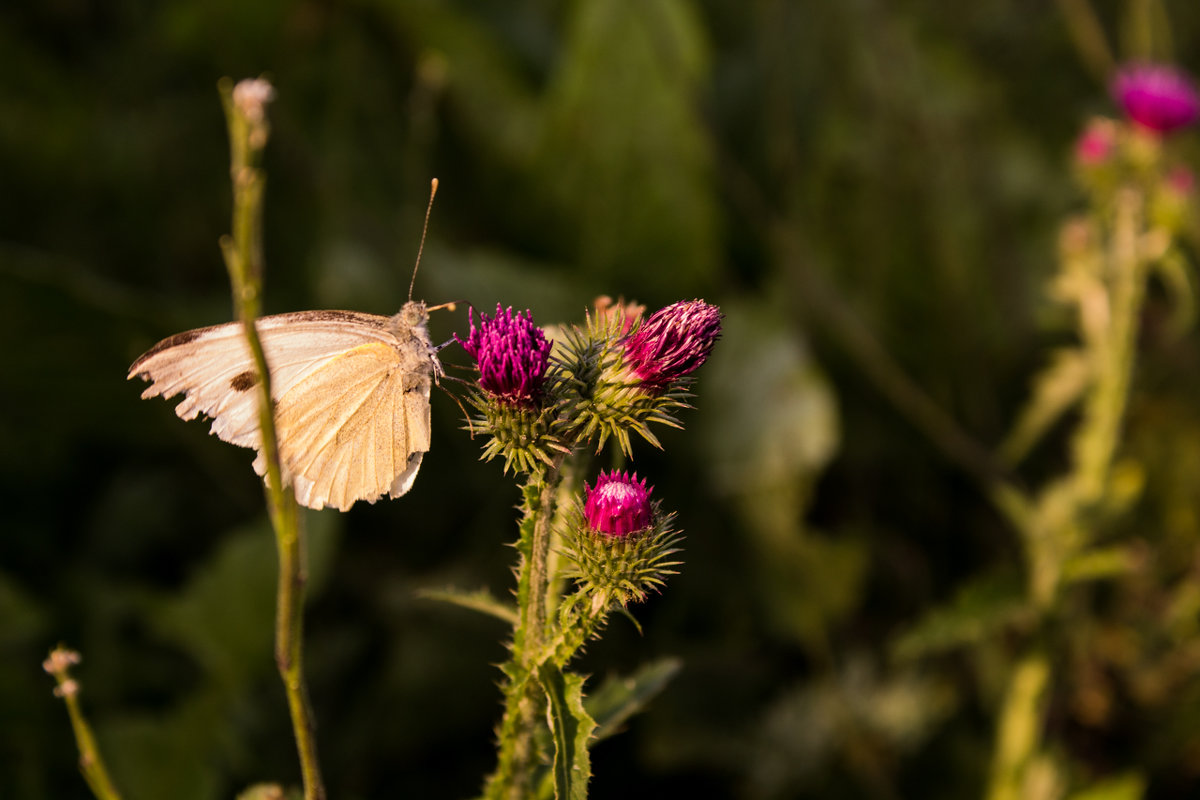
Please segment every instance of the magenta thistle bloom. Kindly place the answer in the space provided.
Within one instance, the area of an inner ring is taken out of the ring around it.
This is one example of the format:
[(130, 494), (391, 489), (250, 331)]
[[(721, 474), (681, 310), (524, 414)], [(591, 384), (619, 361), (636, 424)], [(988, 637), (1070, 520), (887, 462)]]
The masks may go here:
[(529, 407), (535, 407), (545, 379), (552, 344), (543, 331), (533, 323), (531, 311), (514, 314), (511, 307), (503, 310), (498, 303), (495, 315), (491, 317), (481, 312), (478, 327), (473, 317), (473, 309), (469, 310), (469, 334), (465, 341), (455, 334), (455, 338), (476, 361), (480, 374), (479, 383), (485, 392), (505, 403)]
[(1182, 71), (1166, 64), (1133, 64), (1119, 70), (1112, 84), (1113, 94), (1129, 118), (1146, 128), (1161, 133), (1169, 133), (1194, 122), (1200, 114), (1200, 95), (1190, 80)]
[(594, 487), (585, 486), (584, 518), (591, 529), (613, 538), (624, 538), (635, 532), (650, 528), (653, 524), (653, 516), (650, 501), (651, 488), (647, 488), (645, 479), (638, 481), (635, 474), (620, 473), (615, 471), (608, 473), (600, 472)]
[(718, 307), (708, 304), (701, 300), (676, 303), (659, 310), (649, 317), (624, 343), (624, 362), (646, 386), (654, 390), (661, 390), (700, 367), (707, 359), (720, 335), (722, 315)]

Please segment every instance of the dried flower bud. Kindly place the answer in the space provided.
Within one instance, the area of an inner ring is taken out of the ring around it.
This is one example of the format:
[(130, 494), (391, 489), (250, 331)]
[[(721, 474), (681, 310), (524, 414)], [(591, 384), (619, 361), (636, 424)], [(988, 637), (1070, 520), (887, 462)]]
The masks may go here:
[(613, 471), (607, 474), (601, 471), (593, 488), (585, 486), (584, 519), (591, 529), (609, 537), (622, 538), (651, 527), (653, 519), (650, 497), (653, 488), (647, 488), (645, 479), (638, 481), (634, 475)]
[(233, 103), (241, 115), (250, 123), (254, 125), (261, 124), (265, 119), (265, 105), (274, 99), (275, 94), (273, 86), (265, 79), (258, 78), (239, 81), (234, 87), (232, 95)]
[(662, 391), (672, 383), (693, 372), (706, 361), (720, 336), (722, 315), (718, 307), (708, 304), (701, 300), (677, 302), (660, 310), (649, 317), (624, 343), (624, 363), (640, 380), (644, 387), (656, 392)]
[(645, 306), (632, 301), (625, 303), (623, 296), (614, 301), (610, 296), (604, 295), (597, 298), (594, 302), (594, 308), (597, 319), (600, 324), (614, 323), (622, 334), (628, 333), (636, 323), (640, 321), (645, 311)]
[(541, 329), (534, 325), (531, 312), (513, 314), (511, 307), (503, 310), (498, 303), (495, 315), (491, 317), (482, 313), (477, 327), (473, 317), (473, 309), (469, 311), (470, 331), (465, 341), (455, 334), (455, 338), (476, 361), (480, 373), (479, 382), (481, 388), (491, 397), (505, 404), (533, 409), (538, 407), (552, 345)]
[(1170, 65), (1145, 63), (1128, 65), (1119, 70), (1112, 84), (1113, 95), (1130, 119), (1147, 129), (1162, 134), (1170, 133), (1195, 121), (1200, 114), (1200, 95), (1188, 77), (1181, 71)]

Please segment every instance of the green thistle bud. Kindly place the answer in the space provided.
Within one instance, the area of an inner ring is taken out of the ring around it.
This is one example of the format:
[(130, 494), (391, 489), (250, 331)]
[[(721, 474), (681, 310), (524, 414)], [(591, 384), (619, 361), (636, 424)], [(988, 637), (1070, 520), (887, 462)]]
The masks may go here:
[(652, 489), (634, 475), (614, 472), (601, 473), (593, 487), (585, 486), (585, 497), (570, 516), (564, 536), (564, 554), (569, 563), (566, 574), (578, 583), (581, 594), (590, 599), (591, 614), (603, 613), (615, 604), (625, 607), (630, 602), (642, 602), (650, 591), (659, 591), (681, 562), (670, 558), (679, 551), (682, 535), (670, 527), (673, 515), (663, 517), (657, 504), (650, 501)]
[(567, 384), (572, 386), (577, 398), (566, 414), (574, 423), (574, 438), (581, 441), (597, 437), (599, 450), (611, 435), (626, 454), (631, 454), (630, 433), (636, 433), (656, 447), (662, 447), (648, 426), (655, 422), (678, 428), (683, 426), (672, 414), (677, 409), (688, 408), (690, 374), (705, 362), (720, 334), (721, 315), (718, 308), (698, 300), (677, 303), (660, 310), (643, 321), (636, 315), (638, 306), (600, 306), (585, 328), (566, 331), (561, 354), (556, 356), (556, 363)]

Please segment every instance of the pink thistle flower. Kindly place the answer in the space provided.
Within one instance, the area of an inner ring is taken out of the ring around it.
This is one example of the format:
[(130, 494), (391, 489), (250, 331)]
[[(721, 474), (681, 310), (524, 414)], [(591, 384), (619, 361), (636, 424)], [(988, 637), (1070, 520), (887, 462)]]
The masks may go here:
[(481, 312), (478, 327), (473, 317), (473, 309), (469, 310), (469, 332), (465, 341), (455, 334), (455, 338), (476, 361), (480, 373), (479, 385), (488, 394), (506, 404), (536, 409), (545, 379), (552, 344), (543, 331), (533, 323), (531, 311), (514, 314), (511, 307), (503, 310), (498, 303), (495, 315), (491, 317)]
[(593, 488), (585, 485), (584, 519), (591, 529), (611, 538), (625, 538), (633, 533), (649, 529), (653, 524), (653, 515), (650, 500), (652, 489), (647, 487), (645, 479), (638, 481), (635, 474), (620, 473), (614, 470), (607, 474), (601, 471)]
[(719, 308), (699, 300), (676, 303), (656, 311), (624, 343), (624, 362), (648, 389), (660, 392), (674, 382), (698, 369), (707, 359), (720, 336), (722, 315)]
[(1148, 129), (1164, 135), (1195, 122), (1200, 113), (1200, 95), (1191, 81), (1183, 72), (1170, 65), (1145, 63), (1128, 65), (1119, 70), (1112, 84), (1113, 95), (1131, 120)]

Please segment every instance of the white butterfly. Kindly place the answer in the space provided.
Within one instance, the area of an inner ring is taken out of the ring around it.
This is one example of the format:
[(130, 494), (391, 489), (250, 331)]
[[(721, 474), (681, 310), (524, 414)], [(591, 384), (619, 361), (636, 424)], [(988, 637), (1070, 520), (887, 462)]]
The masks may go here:
[[(347, 509), (358, 500), (373, 502), (385, 494), (396, 498), (411, 489), (424, 453), (430, 449), (430, 394), (432, 381), (445, 375), (427, 331), (428, 310), (423, 302), (411, 300), (393, 317), (346, 311), (303, 311), (258, 318), (256, 325), (270, 371), (284, 484), (292, 483), (298, 502), (307, 507)], [(185, 395), (175, 411), (185, 421), (202, 414), (214, 419), (211, 431), (226, 442), (259, 451), (253, 467), (262, 476), (265, 472), (258, 412), (257, 375), (240, 321), (179, 333), (158, 343), (133, 363), (128, 378), (137, 376), (152, 382), (141, 397)]]

